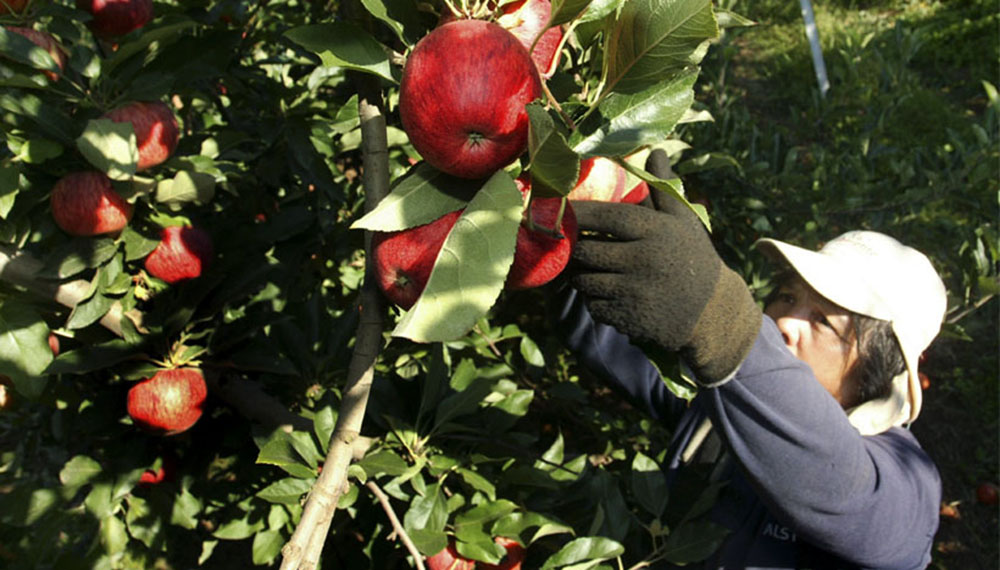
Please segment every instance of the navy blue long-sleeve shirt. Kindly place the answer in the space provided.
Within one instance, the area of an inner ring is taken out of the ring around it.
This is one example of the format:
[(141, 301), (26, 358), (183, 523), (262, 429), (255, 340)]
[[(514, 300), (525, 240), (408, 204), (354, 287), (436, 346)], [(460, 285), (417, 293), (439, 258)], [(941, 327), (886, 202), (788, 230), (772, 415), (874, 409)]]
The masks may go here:
[(588, 370), (626, 393), (654, 417), (675, 426), (667, 465), (669, 481), (684, 467), (683, 453), (707, 417), (733, 461), (724, 475), (729, 488), (712, 513), (712, 519), (731, 531), (721, 549), (703, 564), (704, 568), (847, 568), (914, 569), (927, 567), (937, 523), (942, 489), (937, 468), (909, 431), (897, 427), (876, 435), (862, 436), (849, 422), (838, 402), (816, 381), (809, 366), (790, 354), (774, 322), (766, 316), (753, 348), (731, 380), (715, 388), (702, 388), (690, 403), (671, 394), (646, 355), (614, 328), (594, 321), (576, 291), (569, 290), (558, 316), (568, 345)]

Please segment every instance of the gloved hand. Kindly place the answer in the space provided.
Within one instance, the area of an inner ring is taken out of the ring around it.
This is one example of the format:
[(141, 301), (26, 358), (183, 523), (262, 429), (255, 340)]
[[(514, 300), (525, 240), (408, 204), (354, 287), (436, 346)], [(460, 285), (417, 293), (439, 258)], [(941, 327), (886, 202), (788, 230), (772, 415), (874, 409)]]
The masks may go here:
[[(678, 351), (695, 373), (697, 382), (706, 386), (716, 385), (727, 379), (739, 366), (752, 346), (761, 325), (761, 312), (738, 274), (726, 267), (716, 252), (704, 227), (692, 211), (676, 200), (660, 191), (652, 189), (654, 208), (628, 204), (574, 200), (573, 206), (581, 233), (573, 254), (572, 285), (584, 294), (587, 306), (595, 320), (612, 325), (639, 345), (649, 344), (671, 351)], [(666, 154), (659, 150), (651, 153), (646, 165), (646, 170), (660, 178), (673, 177)]]

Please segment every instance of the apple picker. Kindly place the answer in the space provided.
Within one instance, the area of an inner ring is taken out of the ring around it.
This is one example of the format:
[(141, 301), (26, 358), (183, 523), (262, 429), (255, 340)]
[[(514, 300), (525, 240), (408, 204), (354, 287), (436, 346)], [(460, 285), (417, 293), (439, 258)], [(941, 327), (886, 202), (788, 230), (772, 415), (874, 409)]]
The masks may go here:
[[(566, 341), (584, 366), (673, 428), (666, 474), (673, 490), (693, 481), (703, 485), (708, 479), (726, 483), (706, 518), (727, 531), (718, 549), (699, 565), (705, 568), (857, 568), (910, 569), (927, 567), (937, 526), (941, 491), (938, 470), (907, 427), (921, 412), (921, 389), (917, 374), (918, 357), (937, 335), (946, 307), (945, 287), (926, 256), (882, 233), (854, 230), (833, 239), (817, 252), (770, 239), (761, 239), (755, 246), (781, 269), (777, 288), (760, 309), (737, 274), (725, 266), (697, 218), (679, 202), (654, 190), (651, 206), (594, 202), (574, 203), (581, 233), (571, 266), (569, 286), (559, 292), (558, 319)], [(676, 351), (699, 390), (690, 403), (670, 393), (648, 355)], [(660, 178), (672, 177), (666, 155), (657, 150), (645, 167)], [(671, 495), (671, 514), (684, 495)]]

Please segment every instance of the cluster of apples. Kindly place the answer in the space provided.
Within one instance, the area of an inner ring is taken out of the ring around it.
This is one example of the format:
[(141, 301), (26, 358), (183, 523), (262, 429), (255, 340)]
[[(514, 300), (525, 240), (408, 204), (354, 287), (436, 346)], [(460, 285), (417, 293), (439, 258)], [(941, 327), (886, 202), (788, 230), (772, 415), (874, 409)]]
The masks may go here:
[[(120, 194), (107, 174), (98, 170), (82, 170), (64, 175), (52, 187), (49, 203), (53, 220), (60, 229), (72, 236), (87, 237), (118, 234), (131, 222), (135, 207)], [(127, 398), (127, 411), (137, 426), (159, 435), (173, 435), (189, 429), (200, 417), (207, 392), (204, 377), (197, 368), (176, 368), (161, 370), (130, 388)], [(136, 172), (146, 171), (163, 163), (173, 155), (180, 141), (180, 130), (177, 118), (169, 105), (162, 101), (131, 101), (112, 109), (99, 117), (118, 123), (130, 123), (135, 134), (138, 152)], [(171, 284), (199, 277), (215, 255), (210, 234), (202, 228), (187, 225), (162, 228), (157, 246), (145, 257), (144, 266), (148, 274)], [(76, 0), (76, 8), (91, 14), (87, 25), (96, 38), (115, 44), (120, 37), (142, 28), (153, 18), (153, 0)], [(59, 71), (45, 71), (50, 81), (58, 81), (65, 70), (68, 51), (50, 33), (29, 27), (6, 26), (7, 31), (21, 35), (45, 50), (51, 57)], [(0, 15), (10, 12), (30, 19), (29, 0), (7, 0), (0, 3)]]
[[(521, 0), (503, 5), (495, 21), (456, 17), (447, 11), (436, 28), (419, 41), (407, 59), (400, 86), (399, 109), (401, 122), (412, 144), (426, 162), (445, 173), (464, 179), (484, 179), (518, 159), (526, 152), (529, 120), (525, 105), (543, 96), (542, 82), (556, 71), (565, 34), (560, 26), (547, 27), (551, 12), (551, 0)], [(577, 238), (577, 222), (571, 204), (558, 197), (530, 199), (518, 232), (513, 263), (504, 285), (509, 290), (533, 289), (550, 281), (566, 267)], [(373, 254), (380, 288), (393, 303), (407, 310), (417, 301), (429, 278), (440, 249), (463, 210), (447, 213), (426, 225), (393, 232), (377, 232), (373, 237)], [(567, 197), (571, 200), (641, 201), (649, 192), (644, 182), (626, 190), (626, 172), (620, 165), (602, 156), (584, 159), (576, 187)], [(524, 197), (531, 196), (531, 177), (524, 172), (516, 182)]]

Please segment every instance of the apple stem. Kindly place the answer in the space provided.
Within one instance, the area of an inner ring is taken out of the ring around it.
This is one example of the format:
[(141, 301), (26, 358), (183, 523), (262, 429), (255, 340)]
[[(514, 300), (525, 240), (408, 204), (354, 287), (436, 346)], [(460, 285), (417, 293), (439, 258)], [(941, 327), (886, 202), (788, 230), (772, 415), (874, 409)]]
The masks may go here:
[(531, 205), (534, 197), (530, 198), (527, 210), (527, 217), (526, 224), (529, 230), (539, 232), (554, 238), (555, 239), (562, 239), (566, 236), (561, 232), (561, 224), (565, 211), (567, 201), (564, 196), (560, 202), (560, 206), (554, 226), (551, 228), (534, 223)]
[(541, 85), (550, 106), (556, 110), (571, 130), (575, 131), (577, 128), (576, 124), (570, 116), (564, 111), (556, 98), (549, 89), (545, 80), (541, 80)]

